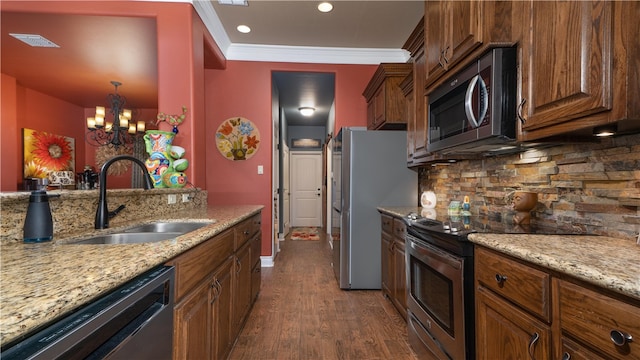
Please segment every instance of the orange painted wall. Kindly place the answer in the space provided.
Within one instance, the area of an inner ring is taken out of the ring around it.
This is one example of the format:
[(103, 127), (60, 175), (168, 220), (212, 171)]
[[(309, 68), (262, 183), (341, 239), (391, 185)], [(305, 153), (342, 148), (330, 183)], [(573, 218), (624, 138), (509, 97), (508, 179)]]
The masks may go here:
[[(373, 65), (346, 65), (227, 61), (226, 70), (205, 70), (206, 102), (206, 171), (206, 185), (209, 203), (218, 205), (235, 204), (259, 204), (264, 206), (262, 214), (262, 255), (271, 255), (272, 181), (272, 151), (273, 135), (271, 113), (271, 76), (273, 71), (335, 72), (335, 107), (336, 129), (347, 126), (366, 126), (366, 103), (362, 93), (377, 67)], [(243, 161), (230, 161), (223, 157), (218, 151), (215, 145), (215, 133), (219, 125), (228, 118), (241, 116), (247, 118), (256, 124), (260, 132), (261, 140), (259, 151), (250, 159)], [(264, 165), (264, 175), (257, 175), (257, 165)]]
[[(186, 171), (190, 182), (199, 187), (205, 188), (205, 177), (204, 108), (204, 66), (204, 55), (206, 51), (209, 65), (224, 66), (224, 58), (218, 58), (221, 54), (190, 3), (160, 3), (133, 1), (81, 1), (63, 2), (57, 1), (17, 2), (3, 3), (3, 10), (48, 12), (55, 13), (113, 15), (124, 16), (147, 16), (156, 18), (158, 33), (158, 110), (168, 114), (180, 113), (183, 105), (188, 107), (187, 119), (180, 127), (180, 133), (174, 143), (185, 147), (191, 165)], [(22, 127), (21, 119), (15, 117), (16, 109), (11, 107), (20, 107), (15, 98), (16, 89), (10, 80), (5, 87), (5, 77), (2, 76), (2, 124), (7, 123), (6, 132), (13, 132), (10, 126)], [(15, 191), (15, 179), (20, 175), (13, 172), (18, 163), (10, 165), (10, 174), (2, 173), (0, 188), (4, 191)], [(12, 141), (4, 141), (7, 134), (2, 133), (2, 149), (17, 152), (20, 145)], [(94, 159), (93, 155), (90, 151), (85, 156), (79, 154), (79, 158)], [(84, 128), (85, 115), (81, 114), (78, 118)], [(114, 187), (118, 186), (119, 180), (115, 178), (113, 182)], [(168, 125), (162, 124), (161, 129), (171, 129)], [(204, 50), (205, 43), (208, 48)]]
[(0, 157), (2, 169), (2, 178), (1, 191), (13, 191), (22, 190), (23, 157), (22, 142), (22, 129), (26, 128), (61, 135), (75, 139), (75, 153), (76, 171), (80, 171), (85, 163), (84, 122), (84, 109), (78, 106), (45, 94), (18, 85), (12, 77), (2, 73), (2, 132), (0, 140), (2, 141), (2, 153), (12, 155)]

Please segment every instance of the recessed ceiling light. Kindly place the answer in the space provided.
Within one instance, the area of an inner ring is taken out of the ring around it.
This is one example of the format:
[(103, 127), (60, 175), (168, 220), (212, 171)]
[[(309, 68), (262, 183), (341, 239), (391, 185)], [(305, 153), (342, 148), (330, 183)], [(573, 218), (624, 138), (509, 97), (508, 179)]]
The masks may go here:
[(317, 7), (320, 12), (324, 12), (324, 13), (332, 11), (333, 7), (333, 6), (331, 3), (327, 2), (321, 2)]
[(48, 47), (59, 48), (60, 46), (38, 34), (26, 34), (10, 33), (9, 35), (33, 47)]
[(249, 26), (245, 25), (239, 25), (238, 27), (237, 25), (237, 30), (242, 33), (248, 33), (252, 30), (251, 29)]

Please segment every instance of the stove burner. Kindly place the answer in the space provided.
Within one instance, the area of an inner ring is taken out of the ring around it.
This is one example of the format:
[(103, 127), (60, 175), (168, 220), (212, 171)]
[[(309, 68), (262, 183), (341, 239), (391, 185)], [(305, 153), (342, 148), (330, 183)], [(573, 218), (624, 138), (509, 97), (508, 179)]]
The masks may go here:
[(409, 227), (413, 227), (424, 232), (435, 234), (445, 234), (454, 235), (459, 237), (458, 241), (462, 241), (466, 240), (467, 235), (473, 233), (517, 234), (571, 235), (584, 234), (584, 230), (578, 227), (569, 228), (563, 227), (558, 227), (553, 224), (515, 224), (511, 221), (505, 221), (499, 217), (469, 216), (448, 216), (438, 219), (432, 219), (423, 217), (414, 213), (409, 213), (405, 219)]

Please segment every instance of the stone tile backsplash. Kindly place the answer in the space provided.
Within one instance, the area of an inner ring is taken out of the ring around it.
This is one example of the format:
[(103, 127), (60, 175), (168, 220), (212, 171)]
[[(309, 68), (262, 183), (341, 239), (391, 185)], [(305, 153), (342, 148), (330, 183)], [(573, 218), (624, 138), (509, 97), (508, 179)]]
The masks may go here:
[[(150, 190), (134, 189), (108, 190), (107, 199), (109, 210), (113, 210), (121, 204), (126, 206), (118, 215), (110, 220), (110, 227), (115, 227), (135, 221), (157, 218), (165, 218), (180, 217), (180, 213), (183, 211), (207, 206), (207, 192), (203, 190), (194, 188), (185, 188), (181, 189), (154, 189)], [(49, 199), (54, 227), (54, 240), (86, 233), (94, 229), (95, 214), (99, 196), (99, 190), (55, 190), (47, 193), (57, 194), (61, 196)], [(11, 193), (0, 193), (0, 243), (15, 242), (21, 242), (23, 237), (23, 228), (29, 200), (30, 192), (13, 192)], [(168, 204), (168, 194), (176, 194), (176, 204)], [(181, 201), (184, 194), (190, 198), (188, 202)]]
[(466, 160), (451, 164), (424, 167), (419, 170), (419, 180), (420, 192), (430, 190), (435, 192), (438, 200), (437, 209), (445, 211), (450, 200), (463, 200), (465, 195), (471, 196), (471, 213), (492, 216), (510, 216), (513, 212), (510, 207), (509, 194), (515, 190), (537, 191), (539, 203), (532, 213), (532, 221), (574, 230), (582, 233), (604, 235), (635, 240), (640, 230), (640, 134), (604, 139), (600, 142), (570, 144), (533, 150), (517, 154), (504, 155), (473, 160)]

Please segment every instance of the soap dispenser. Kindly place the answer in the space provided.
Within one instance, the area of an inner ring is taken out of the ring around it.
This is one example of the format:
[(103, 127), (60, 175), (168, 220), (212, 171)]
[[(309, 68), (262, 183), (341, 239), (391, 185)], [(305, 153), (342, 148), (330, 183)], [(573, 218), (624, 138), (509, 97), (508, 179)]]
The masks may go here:
[(31, 192), (30, 198), (23, 230), (23, 239), (25, 243), (36, 243), (50, 241), (53, 239), (53, 224), (51, 211), (49, 203), (49, 197), (45, 190), (37, 190)]

